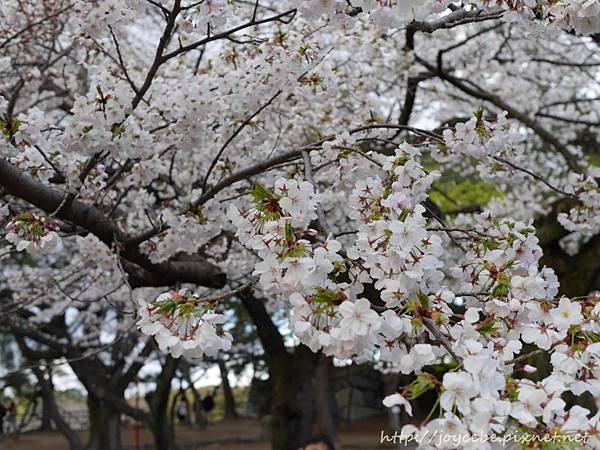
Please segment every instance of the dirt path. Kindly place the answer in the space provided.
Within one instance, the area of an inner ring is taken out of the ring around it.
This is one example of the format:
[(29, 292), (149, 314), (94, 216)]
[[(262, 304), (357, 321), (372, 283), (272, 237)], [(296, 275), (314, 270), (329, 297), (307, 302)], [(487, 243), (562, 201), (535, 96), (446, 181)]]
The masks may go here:
[[(185, 450), (270, 450), (269, 441), (261, 439), (260, 425), (258, 420), (240, 419), (233, 421), (222, 421), (201, 429), (191, 426), (178, 426), (176, 432), (178, 444)], [(386, 416), (382, 416), (352, 423), (350, 427), (343, 425), (339, 437), (338, 448), (346, 450), (370, 450), (390, 448), (402, 448), (398, 445), (380, 444), (381, 431), (387, 426)], [(66, 440), (58, 432), (32, 432), (13, 438), (5, 438), (0, 445), (0, 450), (69, 450)], [(124, 427), (122, 433), (122, 441), (126, 450), (135, 450), (135, 432), (133, 427)], [(141, 429), (141, 450), (153, 450), (151, 433), (146, 429)], [(83, 441), (87, 438), (86, 433), (80, 433)]]

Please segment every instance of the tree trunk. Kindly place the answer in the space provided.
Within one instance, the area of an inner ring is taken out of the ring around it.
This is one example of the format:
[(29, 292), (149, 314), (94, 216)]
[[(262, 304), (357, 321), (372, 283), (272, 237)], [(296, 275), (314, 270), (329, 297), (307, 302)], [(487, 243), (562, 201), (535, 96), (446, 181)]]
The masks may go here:
[(315, 400), (315, 431), (328, 435), (334, 440), (337, 436), (337, 408), (334, 389), (332, 383), (332, 375), (333, 370), (332, 359), (319, 352), (314, 375), (314, 388), (313, 388)]
[(228, 371), (227, 367), (225, 363), (222, 359), (219, 359), (218, 364), (222, 381), (223, 393), (224, 393), (225, 413), (225, 419), (232, 419), (239, 417), (237, 413), (234, 395), (228, 380)]
[(189, 363), (183, 368), (184, 377), (190, 388), (191, 389), (194, 401), (192, 408), (194, 413), (194, 424), (199, 427), (206, 427), (206, 422), (204, 416), (204, 412), (201, 403), (201, 397), (200, 395), (194, 386), (192, 381)]
[(90, 426), (90, 438), (86, 450), (121, 450), (120, 421), (121, 416), (120, 412), (111, 405), (95, 396), (94, 393), (88, 390), (88, 407)]
[(156, 450), (176, 450), (176, 446), (174, 434), (173, 423), (169, 417), (169, 410), (168, 406), (171, 389), (171, 383), (176, 373), (178, 361), (169, 355), (166, 357), (164, 365), (156, 385), (156, 389), (151, 397), (150, 407), (152, 418), (152, 428)]
[(45, 400), (42, 395), (41, 400), (41, 422), (39, 430), (42, 431), (50, 431), (52, 427), (51, 420), (51, 415), (50, 406), (46, 400)]
[(54, 399), (53, 386), (51, 380), (51, 374), (48, 380), (40, 368), (34, 366), (33, 371), (41, 387), (43, 399), (49, 410), (49, 413), (53, 420), (58, 431), (67, 439), (70, 450), (81, 450), (83, 446), (78, 434), (71, 429), (68, 423), (61, 414)]
[(294, 354), (289, 354), (287, 358), (283, 358), (273, 367), (269, 367), (270, 374), (274, 377), (274, 385), (273, 402), (271, 407), (272, 415), (272, 450), (298, 450), (302, 438), (311, 434), (314, 414), (312, 389), (313, 371), (315, 365), (316, 355), (303, 344), (295, 349)]
[(267, 311), (262, 300), (255, 297), (250, 294), (242, 293), (240, 297), (244, 306), (256, 327), (265, 355), (270, 377), (273, 381), (273, 399), (271, 407), (272, 450), (297, 450), (301, 439), (311, 433), (314, 414), (312, 388), (313, 375), (317, 356), (309, 349), (303, 345), (296, 347), (293, 353), (288, 352), (282, 337)]

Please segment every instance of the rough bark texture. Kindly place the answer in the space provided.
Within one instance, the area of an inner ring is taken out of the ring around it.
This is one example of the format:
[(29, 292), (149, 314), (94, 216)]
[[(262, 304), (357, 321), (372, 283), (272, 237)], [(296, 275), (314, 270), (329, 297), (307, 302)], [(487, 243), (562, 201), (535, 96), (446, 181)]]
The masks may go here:
[(276, 366), (270, 369), (270, 374), (275, 377), (272, 411), (272, 442), (273, 450), (295, 450), (299, 448), (300, 439), (311, 434), (314, 416), (312, 389), (312, 379), (317, 356), (309, 349), (302, 345), (285, 358), (280, 360)]

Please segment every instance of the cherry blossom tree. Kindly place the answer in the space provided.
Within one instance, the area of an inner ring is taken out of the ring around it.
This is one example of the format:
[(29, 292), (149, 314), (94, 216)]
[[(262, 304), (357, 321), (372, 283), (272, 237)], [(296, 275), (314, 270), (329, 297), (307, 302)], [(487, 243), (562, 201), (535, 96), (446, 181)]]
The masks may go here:
[[(600, 448), (597, 407), (584, 399), (600, 395), (600, 308), (598, 301), (600, 262), (600, 158), (598, 154), (600, 9), (599, 0), (472, 0), (304, 0), (130, 0), (126, 1), (6, 0), (0, 13), (0, 159), (1, 217), (4, 222), (2, 315), (14, 334), (81, 357), (83, 348), (113, 347), (136, 327), (171, 361), (216, 358), (237, 344), (228, 327), (232, 298), (241, 300), (257, 328), (279, 399), (274, 406), (274, 429), (298, 413), (289, 409), (303, 387), (301, 373), (321, 357), (356, 363), (373, 362), (382, 372), (414, 374), (414, 381), (381, 401), (411, 410), (411, 401), (430, 391), (439, 399), (424, 423), (404, 427), (415, 434), (519, 434), (525, 436), (588, 434), (587, 447)], [(468, 205), (450, 191), (466, 182), (486, 192)], [(288, 348), (269, 314), (284, 317), (299, 346)], [(293, 448), (295, 436), (290, 430), (273, 433), (274, 449)], [(422, 448), (454, 448), (452, 443), (429, 443)], [(445, 368), (441, 377), (427, 369), (434, 365)], [(477, 441), (463, 448), (491, 448)], [(144, 352), (143, 345), (132, 344), (128, 351)], [(51, 331), (58, 317), (63, 329)]]

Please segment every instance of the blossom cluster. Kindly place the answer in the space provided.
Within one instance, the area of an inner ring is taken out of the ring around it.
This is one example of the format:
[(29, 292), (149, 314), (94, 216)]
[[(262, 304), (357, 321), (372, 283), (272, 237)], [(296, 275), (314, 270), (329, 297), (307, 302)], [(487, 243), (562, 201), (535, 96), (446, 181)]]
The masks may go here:
[(558, 220), (567, 230), (574, 231), (580, 231), (589, 235), (593, 235), (600, 232), (600, 188), (597, 181), (600, 177), (600, 169), (596, 167), (591, 168), (588, 175), (578, 174), (571, 174), (567, 188), (569, 193), (578, 199), (577, 205), (570, 209), (568, 213), (559, 213)]
[(7, 232), (6, 239), (16, 246), (17, 251), (25, 250), (32, 254), (46, 252), (56, 247), (60, 241), (59, 235), (55, 232), (59, 230), (58, 223), (52, 218), (44, 216), (39, 216), (32, 212), (25, 212), (14, 217), (6, 226)]
[(205, 301), (185, 290), (162, 293), (154, 302), (148, 304), (144, 301), (140, 301), (138, 326), (143, 333), (154, 337), (162, 351), (171, 353), (175, 357), (184, 356), (191, 359), (199, 359), (204, 355), (216, 357), (219, 352), (228, 350), (231, 346), (232, 336), (221, 328), (226, 316), (214, 312), (214, 304)]
[[(585, 35), (590, 35), (600, 31), (600, 3), (596, 0), (570, 0), (554, 2), (545, 0), (499, 0), (495, 1), (485, 0), (480, 0), (472, 3), (483, 8), (487, 12), (494, 12), (508, 22), (518, 21), (533, 26), (544, 26), (553, 25)], [(337, 26), (349, 26), (349, 20), (348, 15), (358, 11), (367, 14), (372, 21), (379, 26), (386, 28), (400, 27), (413, 20), (422, 20), (430, 16), (445, 11), (452, 2), (451, 0), (411, 0), (407, 1), (391, 0), (386, 1), (370, 0), (356, 0), (351, 3), (351, 8), (344, 0), (303, 0), (301, 7), (303, 14), (310, 18), (325, 16)]]
[[(377, 156), (385, 176), (358, 182), (350, 197), (350, 218), (359, 226), (346, 253), (332, 237), (320, 243), (309, 226), (316, 218), (313, 189), (306, 185), (304, 199), (296, 199), (303, 181), (279, 180), (273, 190), (261, 186), (253, 192), (255, 207), (243, 212), (232, 210), (229, 216), (238, 228), (238, 238), (261, 257), (255, 272), (262, 287), (289, 300), (292, 310), (291, 327), (297, 337), (309, 347), (340, 358), (369, 359), (376, 353), (379, 363), (401, 373), (421, 373), (413, 383), (386, 400), (386, 405), (402, 404), (410, 411), (410, 401), (430, 390), (437, 390), (444, 415), (428, 423), (419, 433), (436, 428), (449, 430), (458, 427), (466, 433), (496, 433), (533, 428), (565, 432), (594, 431), (588, 411), (579, 406), (569, 408), (560, 397), (567, 390), (580, 394), (587, 390), (596, 396), (595, 331), (599, 325), (595, 299), (591, 298), (586, 309), (577, 301), (558, 296), (558, 282), (553, 270), (539, 265), (542, 252), (532, 224), (494, 217), (490, 212), (481, 214), (474, 227), (460, 232), (465, 235), (462, 261), (446, 268), (442, 258), (443, 235), (453, 233), (440, 224), (433, 228), (423, 203), (438, 174), (425, 170), (419, 162), (421, 151), (403, 143), (392, 156)], [(538, 383), (512, 378), (515, 370), (532, 371), (536, 368), (516, 363), (525, 343), (550, 352), (554, 371)], [(440, 381), (426, 370), (431, 364), (448, 364), (450, 369)], [(364, 292), (365, 284), (372, 284), (384, 306), (373, 306), (373, 299)], [(457, 314), (453, 301), (459, 296), (465, 300), (465, 313)], [(438, 343), (419, 343), (426, 336)], [(291, 202), (300, 204), (297, 209), (288, 208)]]
[[(566, 394), (599, 396), (600, 308), (589, 282), (580, 297), (562, 296), (556, 274), (542, 262), (542, 247), (548, 246), (562, 257), (559, 265), (581, 265), (575, 254), (598, 241), (600, 213), (599, 173), (591, 157), (596, 144), (598, 59), (594, 41), (576, 35), (599, 32), (598, 0), (531, 0), (454, 2), (449, 0), (291, 0), (251, 2), (106, 0), (62, 9), (62, 1), (4, 0), (0, 36), (0, 149), (3, 172), (27, 177), (26, 190), (6, 182), (7, 204), (0, 209), (0, 217), (31, 208), (32, 185), (77, 195), (78, 207), (93, 214), (76, 214), (64, 223), (63, 254), (39, 255), (34, 266), (9, 253), (3, 255), (5, 283), (36, 324), (66, 316), (83, 345), (99, 345), (133, 325), (127, 319), (134, 296), (153, 300), (135, 305), (139, 328), (173, 356), (196, 358), (232, 349), (226, 318), (219, 297), (202, 297), (186, 291), (139, 292), (138, 285), (201, 280), (195, 269), (210, 266), (233, 286), (242, 280), (290, 323), (288, 328), (301, 343), (338, 359), (374, 362), (381, 371), (414, 374), (414, 379), (385, 400), (386, 406), (401, 405), (408, 410), (427, 391), (440, 401), (418, 433), (590, 432), (597, 440), (598, 418), (589, 409), (564, 403)], [(12, 218), (6, 238), (19, 249), (42, 254), (59, 242), (57, 221), (29, 212)], [(492, 198), (465, 205), (446, 189), (466, 181), (493, 191)], [(557, 217), (549, 245), (534, 228)], [(536, 368), (536, 350), (548, 356), (551, 374)], [(492, 111), (471, 113), (483, 100)]]
[[(418, 203), (425, 199), (428, 187), (436, 177), (435, 173), (426, 173), (417, 161), (418, 149), (404, 144), (393, 156), (380, 158), (386, 179), (371, 179), (357, 183), (350, 198), (350, 217), (358, 226), (354, 245), (344, 253), (339, 241), (330, 236), (324, 241), (314, 240), (316, 212), (318, 199), (310, 182), (279, 179), (273, 189), (257, 186), (253, 192), (254, 207), (246, 211), (230, 210), (230, 218), (236, 226), (238, 239), (261, 258), (254, 271), (263, 289), (288, 298), (292, 309), (292, 328), (301, 341), (314, 350), (322, 348), (328, 354), (344, 357), (367, 355), (377, 346), (392, 357), (402, 356), (393, 352), (385, 341), (398, 343), (398, 348), (405, 349), (397, 338), (412, 327), (390, 313), (381, 317), (372, 309), (370, 301), (362, 296), (364, 284), (374, 282), (387, 306), (392, 308), (408, 303), (410, 297), (421, 290), (435, 290), (443, 276), (439, 269), (443, 264), (435, 257), (441, 253), (441, 239), (426, 232), (425, 208)], [(421, 351), (423, 365), (435, 360), (434, 350), (425, 345), (410, 352)], [(419, 358), (406, 350), (405, 370), (409, 372)]]
[(161, 218), (167, 230), (156, 235), (146, 241), (141, 249), (147, 253), (152, 261), (157, 263), (167, 260), (177, 253), (186, 253), (191, 254), (220, 232), (215, 219), (221, 211), (217, 202), (207, 202), (206, 204), (196, 207), (190, 207), (185, 215), (176, 214), (172, 211), (166, 211)]
[[(440, 311), (438, 322), (446, 321), (453, 351), (461, 364), (445, 374), (441, 380), (429, 375), (420, 376), (412, 383), (386, 399), (386, 406), (403, 405), (411, 411), (410, 401), (428, 390), (437, 390), (444, 415), (417, 429), (411, 425), (404, 428), (403, 432), (429, 433), (434, 431), (463, 434), (519, 432), (528, 434), (531, 429), (548, 431), (557, 430), (562, 434), (590, 432), (596, 445), (598, 437), (594, 425), (600, 416), (589, 417), (590, 411), (580, 406), (568, 408), (561, 395), (569, 390), (577, 396), (587, 391), (598, 396), (596, 332), (600, 324), (598, 317), (599, 307), (593, 295), (582, 303), (564, 297), (556, 298), (559, 283), (551, 269), (538, 268), (541, 251), (529, 225), (521, 223), (502, 221), (484, 215), (482, 223), (473, 230), (467, 255), (470, 263), (462, 263), (451, 269), (459, 283), (455, 288), (466, 300), (466, 308), (461, 320), (454, 319), (454, 311), (444, 318), (444, 304), (452, 305), (455, 293), (441, 293), (430, 299), (430, 308)], [(537, 383), (524, 378), (513, 379), (515, 370), (531, 373), (536, 371), (535, 367), (516, 362), (523, 349), (523, 342), (551, 352), (552, 373)]]

